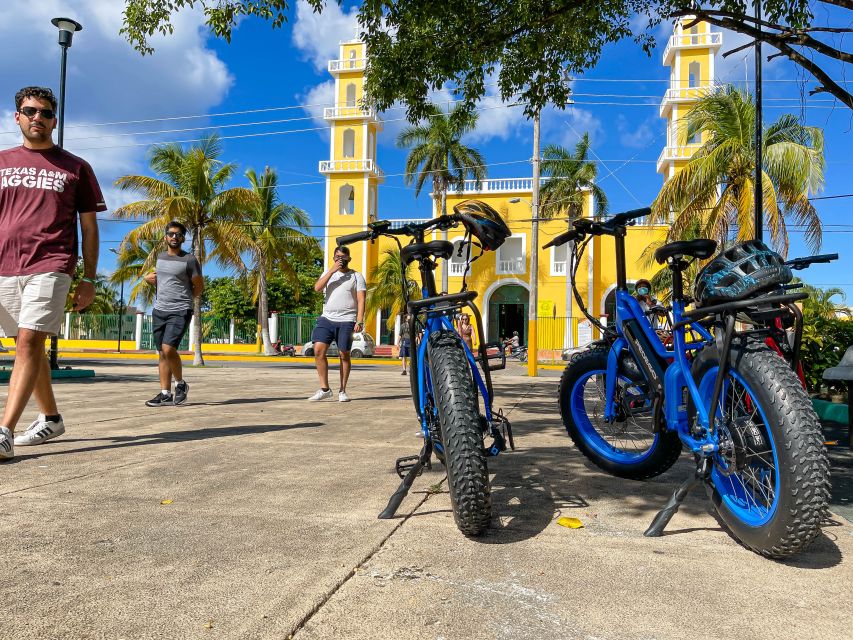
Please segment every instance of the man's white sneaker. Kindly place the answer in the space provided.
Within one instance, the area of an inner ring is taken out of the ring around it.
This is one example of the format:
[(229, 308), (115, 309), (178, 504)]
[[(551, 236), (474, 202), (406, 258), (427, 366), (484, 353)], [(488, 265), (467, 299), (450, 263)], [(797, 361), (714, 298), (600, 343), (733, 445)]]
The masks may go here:
[(332, 393), (331, 389), (325, 390), (320, 389), (310, 397), (309, 396), (308, 401), (314, 402), (328, 399), (332, 398)]
[(0, 459), (10, 459), (14, 458), (14, 438), (12, 432), (6, 427), (0, 425)]
[(348, 396), (345, 391), (340, 391), (339, 394), (339, 402), (349, 402), (350, 400)]
[(27, 446), (38, 445), (65, 433), (64, 421), (61, 419), (57, 422), (48, 421), (43, 414), (40, 414), (22, 434), (18, 435), (14, 438), (14, 444), (20, 446)]

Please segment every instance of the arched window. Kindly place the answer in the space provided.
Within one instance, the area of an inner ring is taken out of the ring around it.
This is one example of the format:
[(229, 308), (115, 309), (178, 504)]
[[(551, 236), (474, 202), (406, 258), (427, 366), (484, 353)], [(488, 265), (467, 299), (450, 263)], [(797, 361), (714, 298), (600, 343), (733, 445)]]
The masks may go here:
[(352, 185), (346, 184), (341, 186), (339, 192), (340, 214), (345, 215), (354, 215), (354, 204), (355, 202), (354, 189)]
[(345, 129), (343, 133), (343, 158), (355, 158), (355, 131), (352, 129)]
[(353, 48), (353, 50), (350, 50), (349, 57), (349, 68), (352, 69), (356, 68), (356, 52)]
[(699, 34), (698, 25), (691, 26), (690, 32), (691, 36), (690, 40), (693, 45), (699, 44)]
[(701, 77), (700, 72), (701, 67), (699, 62), (694, 62), (689, 63), (688, 70), (688, 86), (691, 88), (699, 86)]
[(353, 83), (351, 83), (346, 86), (346, 107), (356, 107), (356, 85)]
[(368, 144), (366, 156), (369, 160), (374, 158), (374, 140), (375, 140), (373, 131), (370, 131), (368, 135)]
[(368, 217), (371, 221), (376, 219), (376, 213), (375, 209), (376, 205), (375, 198), (376, 198), (375, 187), (370, 187), (368, 195)]

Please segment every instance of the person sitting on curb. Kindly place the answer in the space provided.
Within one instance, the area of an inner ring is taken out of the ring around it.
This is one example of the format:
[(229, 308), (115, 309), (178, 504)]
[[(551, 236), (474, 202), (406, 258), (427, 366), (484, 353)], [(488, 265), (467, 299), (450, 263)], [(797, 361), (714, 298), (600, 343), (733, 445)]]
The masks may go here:
[(307, 399), (311, 401), (319, 401), (332, 398), (332, 392), (328, 380), (328, 366), (327, 351), (330, 344), (334, 341), (338, 346), (340, 362), (340, 387), (337, 399), (341, 402), (349, 402), (346, 389), (351, 367), (350, 353), (354, 332), (361, 332), (364, 328), (364, 314), (366, 294), (366, 283), (363, 275), (349, 268), (350, 256), (349, 247), (339, 245), (334, 252), (332, 266), (316, 281), (314, 288), (316, 292), (324, 291), (324, 302), (322, 314), (319, 318), (312, 334), (316, 366), (320, 384), (320, 389)]

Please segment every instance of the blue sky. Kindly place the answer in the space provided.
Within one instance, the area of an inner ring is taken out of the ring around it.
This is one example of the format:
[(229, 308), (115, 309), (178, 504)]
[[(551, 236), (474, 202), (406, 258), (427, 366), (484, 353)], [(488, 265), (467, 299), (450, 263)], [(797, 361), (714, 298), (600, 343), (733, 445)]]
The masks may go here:
[[(332, 5), (319, 17), (301, 2), (292, 9), (290, 22), (277, 31), (257, 20), (244, 20), (230, 44), (208, 38), (199, 13), (185, 12), (178, 17), (174, 36), (154, 39), (156, 54), (142, 58), (119, 36), (122, 3), (96, 0), (5, 0), (0, 7), (0, 52), (7, 63), (0, 71), (0, 83), (7, 96), (0, 109), (0, 149), (17, 144), (20, 139), (13, 120), (13, 95), (20, 86), (35, 84), (51, 86), (58, 92), (59, 50), (51, 17), (70, 16), (84, 25), (69, 53), (66, 146), (92, 163), (112, 209), (135, 198), (111, 188), (118, 175), (147, 172), (146, 151), (153, 142), (193, 140), (205, 131), (219, 128), (225, 138), (223, 159), (240, 164), (236, 184), (245, 185), (244, 169), (272, 166), (279, 172), (280, 198), (307, 211), (316, 225), (322, 225), (325, 190), (317, 165), (328, 156), (328, 133), (319, 113), (332, 101), (326, 61), (337, 56), (338, 42), (355, 34), (355, 4)], [(658, 117), (659, 100), (667, 87), (667, 70), (660, 62), (669, 27), (658, 30), (659, 49), (649, 58), (630, 40), (607, 47), (600, 64), (574, 83), (575, 105), (562, 113), (551, 110), (543, 115), (543, 143), (572, 145), (583, 132), (590, 132), (600, 178), (614, 212), (650, 203), (662, 184), (654, 165), (665, 140), (663, 120)], [(853, 166), (853, 113), (824, 94), (808, 97), (812, 82), (785, 60), (776, 60), (765, 67), (765, 122), (787, 112), (802, 114), (807, 124), (824, 128), (826, 136), (826, 196), (853, 192), (850, 177)], [(480, 127), (466, 140), (487, 158), (489, 177), (529, 176), (533, 129), (519, 108), (502, 104), (492, 85), (480, 111)], [(417, 198), (401, 177), (407, 152), (394, 148), (394, 138), (403, 126), (402, 111), (387, 112), (385, 130), (379, 137), (378, 162), (388, 176), (378, 195), (379, 217), (427, 217), (431, 207), (426, 193)], [(853, 237), (853, 225), (845, 227), (853, 197), (815, 202), (826, 228), (821, 252), (843, 254), (838, 264), (814, 266), (803, 278), (821, 286), (840, 286), (853, 296), (853, 277), (845, 247)], [(752, 54), (749, 50), (717, 62), (717, 82), (752, 81)], [(133, 225), (106, 221), (102, 223), (101, 272), (111, 271), (115, 257), (108, 252)], [(807, 254), (800, 232), (792, 232), (791, 256)], [(741, 37), (726, 33), (722, 52), (745, 42)], [(638, 29), (646, 19), (637, 17)], [(830, 69), (838, 79), (842, 71)]]

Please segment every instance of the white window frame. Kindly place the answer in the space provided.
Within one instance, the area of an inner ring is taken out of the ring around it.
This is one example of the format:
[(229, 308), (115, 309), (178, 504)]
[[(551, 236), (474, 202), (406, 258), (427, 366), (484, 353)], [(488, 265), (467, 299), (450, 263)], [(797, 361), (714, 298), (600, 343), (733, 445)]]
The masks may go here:
[[(569, 244), (567, 243), (559, 247), (555, 246), (551, 248), (550, 263), (550, 276), (563, 277), (567, 275), (569, 251)], [(560, 261), (556, 261), (556, 253), (559, 248), (565, 248), (565, 260), (562, 261), (563, 267), (563, 271), (561, 272), (557, 271), (556, 266)]]
[[(520, 233), (513, 233), (513, 235), (499, 248), (495, 255), (496, 265), (496, 275), (519, 275), (527, 273), (527, 257), (528, 255), (526, 239), (526, 234)], [(501, 249), (509, 242), (515, 238), (519, 238), (521, 242), (522, 254), (520, 259), (521, 263), (521, 270), (511, 269), (501, 269), (501, 262), (509, 262), (506, 260), (501, 260)]]
[[(465, 275), (470, 275), (471, 271), (471, 267), (469, 263), (465, 268), (466, 262), (455, 261), (456, 255), (459, 248), (459, 244), (465, 239), (461, 237), (459, 238), (452, 239), (453, 247), (453, 252), (449, 261), (449, 276), (454, 277), (461, 277)], [(465, 250), (463, 250), (463, 258), (465, 254)], [(472, 248), (472, 255), (474, 251)]]
[[(355, 192), (354, 185), (346, 183), (339, 188), (339, 207), (340, 215), (354, 215)], [(348, 207), (349, 202), (353, 202), (353, 210), (349, 212)], [(345, 189), (348, 187), (351, 190), (345, 194)], [(348, 198), (351, 193), (353, 195), (352, 199)]]

